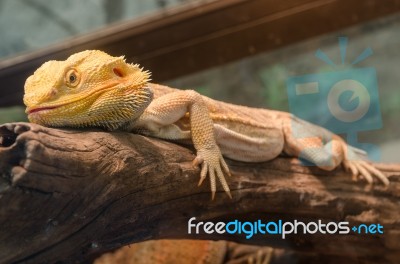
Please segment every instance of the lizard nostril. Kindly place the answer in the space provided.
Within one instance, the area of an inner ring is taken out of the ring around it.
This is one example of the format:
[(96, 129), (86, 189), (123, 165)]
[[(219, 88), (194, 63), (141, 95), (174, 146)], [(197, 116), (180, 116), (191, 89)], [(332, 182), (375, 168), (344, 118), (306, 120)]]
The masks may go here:
[(50, 92), (50, 96), (53, 97), (57, 95), (57, 90), (54, 88), (52, 88)]
[(123, 72), (119, 69), (117, 68), (113, 68), (113, 70), (114, 74), (115, 74), (120, 77), (123, 77), (124, 76)]

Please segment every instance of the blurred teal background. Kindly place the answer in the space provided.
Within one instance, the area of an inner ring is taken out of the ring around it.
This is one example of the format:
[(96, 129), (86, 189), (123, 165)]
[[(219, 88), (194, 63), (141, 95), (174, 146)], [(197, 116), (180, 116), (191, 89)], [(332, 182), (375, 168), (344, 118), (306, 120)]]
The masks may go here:
[(348, 44), (346, 58), (346, 64), (342, 67), (348, 69), (350, 64), (365, 48), (370, 47), (373, 51), (373, 55), (352, 67), (356, 68), (373, 67), (377, 70), (378, 88), (383, 125), (381, 129), (359, 132), (359, 142), (372, 143), (378, 145), (382, 153), (381, 160), (385, 162), (400, 162), (400, 126), (399, 122), (400, 104), (400, 76), (399, 72), (400, 54), (400, 15), (395, 15), (349, 28), (341, 31), (316, 37), (272, 52), (261, 54), (228, 64), (222, 67), (218, 67), (188, 76), (183, 77), (167, 82), (168, 85), (181, 88), (194, 88), (200, 92), (212, 98), (244, 105), (289, 111), (286, 87), (286, 82), (289, 77), (294, 76), (341, 70), (340, 66), (336, 69), (315, 57), (315, 53), (319, 48), (326, 53), (337, 65), (341, 64), (340, 52), (338, 44), (338, 36), (348, 36)]

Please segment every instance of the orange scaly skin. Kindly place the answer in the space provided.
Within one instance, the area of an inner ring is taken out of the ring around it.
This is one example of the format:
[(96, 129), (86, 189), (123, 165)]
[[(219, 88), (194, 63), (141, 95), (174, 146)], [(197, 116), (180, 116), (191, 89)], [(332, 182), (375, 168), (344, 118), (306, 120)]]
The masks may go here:
[(283, 153), (296, 157), (300, 156), (323, 169), (330, 170), (342, 165), (356, 177), (361, 176), (371, 184), (374, 177), (382, 181), (385, 185), (389, 184), (388, 179), (369, 162), (355, 158), (363, 151), (350, 147), (340, 138), (327, 130), (300, 119), (288, 113), (264, 109), (257, 109), (220, 102), (203, 96), (192, 90), (180, 90), (160, 85), (149, 83), (150, 74), (135, 65), (126, 63), (123, 57), (113, 57), (101, 51), (92, 50), (74, 54), (64, 61), (50, 61), (44, 64), (26, 80), (24, 102), (27, 107), (26, 111), (31, 122), (52, 127), (101, 127), (111, 130), (127, 130), (163, 139), (187, 141), (193, 144), (197, 152), (194, 164), (201, 165), (200, 183), (209, 175), (212, 195), (214, 199), (217, 177), (226, 193), (230, 196), (230, 191), (224, 175), (229, 174), (229, 169), (224, 160), (223, 156), (240, 161), (259, 162), (271, 160)]
[(135, 263), (141, 263), (164, 264), (170, 263), (177, 264), (220, 264), (224, 263), (229, 264), (268, 264), (274, 254), (272, 248), (259, 246), (244, 245), (225, 241), (188, 240), (187, 240), (152, 240), (124, 247), (111, 253), (106, 253), (94, 261), (94, 264)]

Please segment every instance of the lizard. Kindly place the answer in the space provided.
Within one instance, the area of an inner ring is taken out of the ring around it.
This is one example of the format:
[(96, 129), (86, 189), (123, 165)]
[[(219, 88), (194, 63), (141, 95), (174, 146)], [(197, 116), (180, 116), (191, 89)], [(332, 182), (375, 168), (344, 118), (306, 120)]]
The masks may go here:
[[(182, 90), (156, 84), (150, 82), (150, 73), (136, 64), (127, 63), (123, 57), (114, 57), (96, 49), (73, 54), (64, 61), (48, 61), (41, 66), (26, 80), (24, 98), (29, 121), (49, 127), (99, 127), (108, 130), (122, 130), (174, 141), (178, 141), (193, 144), (197, 153), (193, 162), (195, 166), (201, 166), (199, 185), (209, 176), (213, 200), (216, 192), (216, 177), (230, 198), (230, 190), (224, 175), (231, 175), (224, 157), (247, 162), (258, 162), (269, 161), (282, 154), (303, 158), (326, 170), (331, 170), (341, 165), (355, 176), (360, 176), (370, 183), (376, 178), (388, 185), (389, 181), (380, 171), (367, 161), (354, 158), (364, 153), (349, 146), (338, 136), (325, 129), (302, 120), (289, 113), (274, 110), (250, 108), (217, 101), (203, 96), (192, 90)], [(193, 251), (199, 251), (200, 256), (190, 255), (201, 262), (220, 263), (221, 255), (215, 256), (215, 252), (227, 247), (225, 242), (217, 245), (210, 241), (202, 241), (195, 245)], [(138, 258), (172, 257), (174, 264), (178, 255), (158, 252), (166, 246), (158, 241), (150, 241), (148, 245), (137, 245), (135, 251)], [(252, 264), (251, 258), (255, 256), (257, 263), (261, 263), (259, 254), (252, 249), (244, 261)], [(268, 257), (270, 252), (265, 248), (262, 255)], [(167, 249), (181, 248), (167, 245)], [(159, 263), (169, 262), (163, 258)]]
[(344, 140), (328, 130), (301, 119), (290, 113), (279, 111), (235, 105), (211, 99), (192, 90), (182, 90), (161, 85), (150, 82), (150, 73), (137, 64), (127, 63), (124, 57), (115, 57), (98, 50), (87, 50), (72, 55), (64, 61), (48, 61), (38, 68), (25, 82), (24, 101), (29, 121), (49, 127), (99, 127), (110, 131), (119, 130), (137, 133), (166, 140), (188, 142), (194, 146), (196, 154), (193, 164), (201, 167), (199, 187), (208, 175), (213, 200), (216, 192), (217, 178), (228, 196), (232, 197), (225, 176), (230, 174), (229, 169), (224, 157), (245, 162), (263, 162), (271, 160), (282, 154), (304, 159), (325, 170), (332, 170), (340, 166), (347, 170), (355, 179), (363, 178), (371, 185), (376, 178), (386, 185), (390, 183), (385, 175), (365, 159), (359, 158), (365, 153), (346, 144)]

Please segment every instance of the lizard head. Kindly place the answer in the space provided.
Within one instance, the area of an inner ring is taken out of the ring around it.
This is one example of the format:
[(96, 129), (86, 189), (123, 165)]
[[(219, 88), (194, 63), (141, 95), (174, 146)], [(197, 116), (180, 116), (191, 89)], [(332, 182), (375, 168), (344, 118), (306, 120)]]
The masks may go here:
[(40, 67), (26, 80), (25, 85), (24, 101), (30, 122), (52, 127), (101, 127), (111, 130), (120, 128), (141, 115), (152, 99), (152, 93), (148, 85), (150, 73), (141, 69), (138, 65), (126, 63), (123, 57), (113, 57), (101, 51), (95, 50), (89, 50), (74, 54), (64, 61), (48, 61)]

